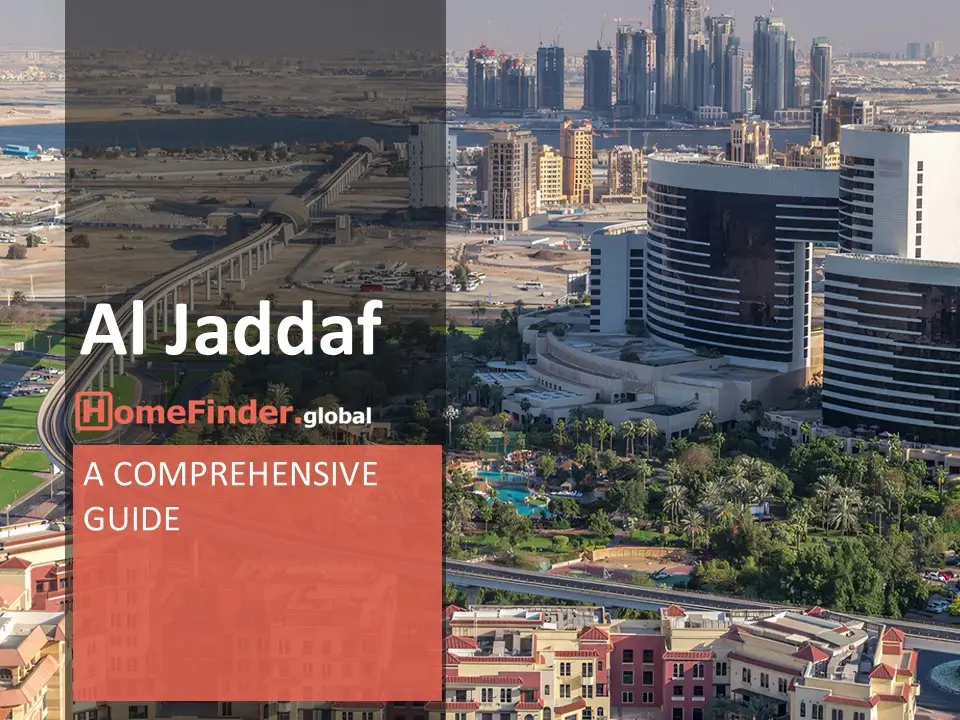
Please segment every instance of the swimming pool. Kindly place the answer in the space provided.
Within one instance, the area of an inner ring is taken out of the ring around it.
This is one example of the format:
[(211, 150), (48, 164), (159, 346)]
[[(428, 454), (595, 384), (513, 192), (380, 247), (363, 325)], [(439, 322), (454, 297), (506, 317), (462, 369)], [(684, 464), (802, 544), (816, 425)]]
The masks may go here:
[[(526, 499), (534, 494), (526, 486), (527, 480), (525, 476), (514, 473), (505, 473), (497, 471), (479, 471), (476, 476), (487, 481), (494, 489), (497, 499), (515, 506), (520, 515), (549, 517), (550, 514), (545, 507), (527, 504)], [(488, 502), (492, 503), (494, 498), (488, 498)]]

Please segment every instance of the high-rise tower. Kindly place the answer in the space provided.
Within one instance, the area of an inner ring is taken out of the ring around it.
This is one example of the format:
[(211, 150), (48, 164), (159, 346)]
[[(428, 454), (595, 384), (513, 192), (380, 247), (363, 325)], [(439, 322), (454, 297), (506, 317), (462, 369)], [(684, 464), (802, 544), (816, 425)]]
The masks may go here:
[(612, 55), (610, 50), (598, 47), (594, 50), (589, 50), (584, 58), (584, 109), (588, 111), (606, 113), (611, 110), (612, 83)]
[(678, 51), (678, 3), (682, 0), (653, 0), (653, 30), (656, 36), (657, 108), (658, 113), (668, 112), (677, 109), (681, 103), (680, 87), (683, 83), (678, 80), (677, 67), (678, 52), (682, 60), (685, 43), (685, 32), (680, 41), (681, 49)]
[[(765, 119), (773, 119), (776, 112), (792, 105), (795, 79), (795, 62), (790, 51), (795, 44), (789, 37), (782, 21), (766, 16), (757, 16), (754, 25), (753, 66), (753, 82), (754, 102), (758, 113)], [(788, 92), (788, 76), (790, 83)]]
[(810, 57), (810, 86), (811, 106), (815, 107), (826, 100), (831, 93), (831, 80), (832, 48), (826, 37), (818, 37), (813, 40)]
[(564, 48), (557, 46), (540, 46), (537, 51), (537, 107), (543, 109), (562, 110), (564, 106), (565, 58)]

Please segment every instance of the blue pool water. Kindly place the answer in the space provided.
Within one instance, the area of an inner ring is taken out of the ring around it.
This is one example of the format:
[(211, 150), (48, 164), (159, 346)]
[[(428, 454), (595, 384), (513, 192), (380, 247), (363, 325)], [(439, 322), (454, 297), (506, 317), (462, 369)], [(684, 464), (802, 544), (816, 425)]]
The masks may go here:
[[(514, 473), (505, 473), (497, 471), (479, 471), (476, 476), (485, 480), (495, 489), (497, 499), (515, 506), (520, 515), (529, 516), (540, 516), (549, 517), (549, 512), (541, 507), (528, 505), (525, 500), (533, 494), (526, 486), (526, 476)], [(492, 498), (488, 500), (492, 502)]]

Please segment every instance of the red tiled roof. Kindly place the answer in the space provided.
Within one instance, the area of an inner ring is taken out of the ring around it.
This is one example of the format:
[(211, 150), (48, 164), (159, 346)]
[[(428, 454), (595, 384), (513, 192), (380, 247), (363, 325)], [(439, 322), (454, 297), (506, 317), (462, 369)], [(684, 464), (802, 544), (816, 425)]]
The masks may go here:
[(831, 656), (820, 648), (810, 644), (807, 644), (793, 654), (794, 657), (813, 663), (825, 661), (829, 659)]
[(721, 638), (726, 639), (741, 643), (744, 643), (743, 634), (748, 636), (751, 634), (738, 626), (732, 626)]
[(602, 656), (600, 652), (593, 650), (567, 650), (563, 651), (555, 651), (555, 657), (593, 657), (598, 658)]
[(491, 676), (465, 676), (447, 675), (444, 679), (445, 684), (493, 685), (516, 686), (520, 687), (523, 683), (521, 677), (507, 675), (503, 676), (499, 675)]
[(715, 658), (715, 653), (712, 651), (666, 651), (663, 656), (663, 660), (703, 660)]
[(520, 702), (515, 705), (515, 709), (519, 711), (530, 710), (540, 710), (544, 708), (543, 701), (537, 701), (535, 702)]
[(0, 569), (26, 569), (31, 567), (31, 563), (19, 557), (11, 557), (0, 564)]
[(29, 672), (17, 687), (0, 690), (0, 707), (9, 708), (15, 708), (22, 705), (31, 705), (43, 691), (49, 681), (58, 670), (58, 662), (50, 655), (43, 657)]
[(473, 649), (477, 647), (477, 641), (472, 638), (461, 636), (448, 635), (444, 639), (444, 649)]
[(609, 639), (609, 634), (603, 629), (592, 626), (581, 631), (578, 638), (582, 641), (588, 641), (607, 642)]
[(881, 639), (886, 642), (892, 642), (903, 643), (905, 639), (905, 634), (897, 628), (889, 627), (883, 634)]
[(901, 666), (897, 671), (898, 676), (914, 677), (916, 675), (917, 657), (917, 652), (910, 650), (904, 651), (904, 659), (902, 662)]
[(459, 662), (464, 662), (511, 663), (533, 663), (536, 659), (532, 656), (504, 656), (488, 655), (480, 656), (465, 655), (457, 657)]
[(872, 670), (869, 675), (869, 679), (876, 679), (891, 680), (895, 678), (895, 670), (890, 666), (884, 663), (881, 663)]
[(823, 698), (823, 701), (835, 704), (855, 706), (858, 707), (872, 707), (877, 704), (877, 702), (839, 696), (829, 694)]
[(824, 613), (824, 609), (819, 606), (815, 606), (808, 611), (807, 610), (807, 615), (815, 617), (822, 617)]
[(665, 613), (667, 617), (685, 617), (687, 613), (680, 607), (676, 604), (672, 604), (666, 608)]
[(559, 706), (555, 708), (555, 715), (564, 715), (564, 714), (582, 709), (586, 706), (585, 700), (581, 697), (564, 706)]
[(452, 616), (454, 612), (461, 612), (465, 610), (465, 609), (452, 604), (447, 606), (444, 610), (444, 616), (448, 617)]
[(480, 706), (480, 702), (449, 702), (442, 701), (438, 702), (429, 702), (425, 704), (425, 709), (429, 711), (433, 710), (446, 711), (457, 711), (478, 710)]
[(371, 709), (375, 710), (380, 709), (384, 709), (387, 707), (387, 703), (383, 702), (335, 702), (331, 705), (333, 709)]
[(448, 651), (444, 653), (443, 660), (443, 666), (458, 665), (460, 662), (460, 658)]
[(779, 665), (734, 652), (728, 654), (728, 659), (733, 660), (738, 660), (754, 666), (761, 667), (789, 675), (795, 676), (801, 674), (801, 671), (795, 668)]

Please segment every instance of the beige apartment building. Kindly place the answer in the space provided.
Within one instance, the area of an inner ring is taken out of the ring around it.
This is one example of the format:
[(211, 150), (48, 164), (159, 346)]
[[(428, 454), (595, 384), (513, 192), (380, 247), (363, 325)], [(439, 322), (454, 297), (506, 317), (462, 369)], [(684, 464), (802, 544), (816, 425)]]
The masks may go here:
[(6, 720), (65, 720), (68, 699), (66, 693), (67, 659), (65, 649), (65, 617), (63, 612), (41, 612), (37, 611), (9, 612), (5, 611), (0, 614), (0, 715)]
[(611, 717), (609, 674), (612, 645), (606, 613), (601, 607), (547, 607), (525, 608), (475, 607), (468, 610), (455, 608), (447, 614), (448, 632), (444, 652), (445, 701), (426, 704), (431, 720), (440, 720), (453, 711), (459, 720), (484, 720), (508, 716), (520, 720), (548, 720), (573, 717), (583, 720), (601, 720)]
[(539, 184), (539, 155), (537, 151), (537, 141), (530, 131), (509, 130), (493, 132), (488, 148), (488, 164), (487, 181), (489, 216), (493, 219), (518, 221), (537, 213), (537, 192)]
[(561, 126), (561, 153), (563, 157), (563, 192), (568, 202), (576, 204), (593, 204), (593, 128), (590, 119), (575, 123), (569, 118), (565, 118)]
[(840, 164), (840, 148), (837, 142), (825, 144), (818, 138), (814, 137), (809, 144), (790, 144), (783, 155), (783, 164), (788, 167), (831, 170), (839, 170)]
[(608, 192), (604, 199), (617, 201), (636, 202), (642, 201), (646, 195), (646, 166), (644, 154), (642, 149), (629, 146), (618, 146), (610, 150), (608, 164)]
[(563, 157), (551, 146), (545, 145), (540, 147), (539, 166), (539, 199), (541, 205), (551, 205), (560, 204), (565, 201), (563, 190)]
[(744, 119), (738, 119), (731, 124), (730, 133), (730, 140), (727, 150), (727, 161), (754, 164), (766, 164), (772, 161), (772, 148), (769, 122), (752, 121)]

